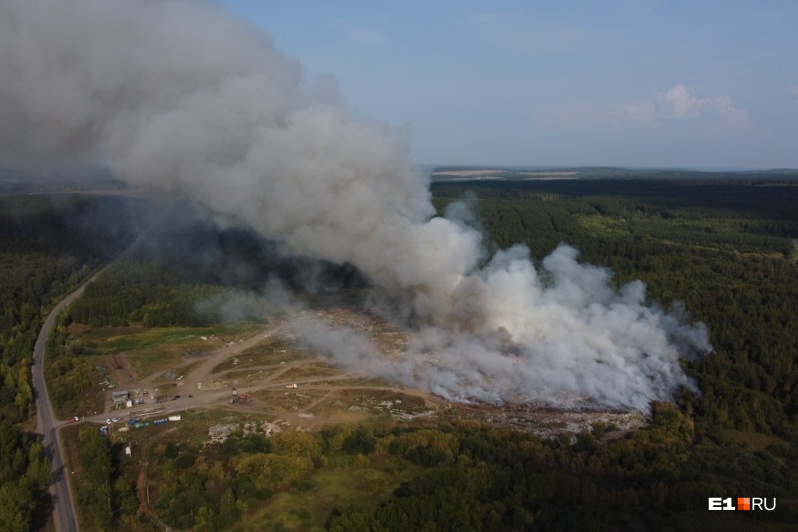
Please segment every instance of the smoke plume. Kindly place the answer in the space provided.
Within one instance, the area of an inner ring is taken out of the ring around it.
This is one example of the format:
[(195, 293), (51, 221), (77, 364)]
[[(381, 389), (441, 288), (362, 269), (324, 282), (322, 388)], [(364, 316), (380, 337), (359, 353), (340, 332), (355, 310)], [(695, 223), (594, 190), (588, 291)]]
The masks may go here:
[(483, 269), (482, 234), (462, 223), (434, 216), (427, 179), (410, 168), (407, 140), (383, 124), (353, 118), (329, 83), (307, 86), (298, 63), (282, 55), (264, 34), (209, 2), (179, 0), (0, 0), (0, 160), (7, 165), (34, 167), (105, 162), (119, 178), (191, 196), (216, 211), (234, 217), (283, 244), (294, 253), (356, 266), (379, 289), (404, 304), (425, 324), (416, 351), (437, 353), (433, 364), (422, 370), (411, 368), (406, 373), (436, 392), (459, 399), (568, 401), (570, 397), (604, 406), (646, 409), (650, 400), (667, 398), (677, 386), (690, 384), (679, 367), (679, 353), (697, 353), (710, 349), (703, 326), (689, 327), (678, 318), (646, 305), (642, 283), (633, 283), (615, 293), (606, 270), (577, 263), (575, 250), (563, 246), (543, 261), (544, 281), (521, 246), (497, 253)]

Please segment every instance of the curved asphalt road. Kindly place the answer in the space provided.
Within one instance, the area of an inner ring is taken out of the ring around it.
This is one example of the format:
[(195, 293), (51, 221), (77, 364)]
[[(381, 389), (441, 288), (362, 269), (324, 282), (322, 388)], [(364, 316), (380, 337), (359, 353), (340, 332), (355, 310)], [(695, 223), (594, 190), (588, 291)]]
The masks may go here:
[(94, 279), (96, 274), (64, 299), (51, 311), (43, 325), (35, 344), (32, 371), (33, 386), (36, 391), (36, 403), (38, 415), (38, 426), (43, 436), (43, 443), (51, 459), (54, 476), (54, 482), (50, 490), (53, 496), (54, 508), (54, 521), (57, 532), (78, 532), (78, 527), (69, 477), (70, 472), (65, 468), (60, 449), (60, 444), (58, 430), (63, 423), (59, 423), (53, 414), (44, 376), (44, 363), (45, 347), (58, 314), (83, 292), (86, 285)]

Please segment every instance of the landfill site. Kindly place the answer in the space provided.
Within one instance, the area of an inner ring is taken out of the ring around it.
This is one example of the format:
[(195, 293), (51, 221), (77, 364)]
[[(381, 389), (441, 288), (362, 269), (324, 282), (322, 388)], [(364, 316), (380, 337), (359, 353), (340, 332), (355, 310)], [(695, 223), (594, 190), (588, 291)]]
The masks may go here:
[(400, 357), (412, 332), (373, 314), (344, 304), (309, 310), (262, 325), (256, 332), (226, 338), (203, 336), (198, 339), (210, 346), (207, 350), (185, 354), (175, 366), (138, 379), (124, 354), (113, 355), (113, 373), (120, 385), (108, 389), (104, 412), (86, 416), (84, 420), (100, 423), (103, 431), (150, 430), (157, 425), (179, 422), (186, 412), (228, 409), (279, 427), (312, 430), (331, 424), (357, 422), (376, 416), (389, 416), (399, 422), (426, 419), (432, 422), (450, 420), (473, 420), (548, 437), (564, 434), (575, 434), (600, 422), (614, 428), (606, 437), (615, 437), (646, 424), (645, 416), (637, 412), (595, 411), (563, 411), (532, 404), (494, 404), (453, 402), (424, 390), (382, 378), (372, 378), (336, 367), (329, 358), (300, 341), (294, 327), (297, 318), (320, 319), (337, 327), (357, 328), (387, 359)]

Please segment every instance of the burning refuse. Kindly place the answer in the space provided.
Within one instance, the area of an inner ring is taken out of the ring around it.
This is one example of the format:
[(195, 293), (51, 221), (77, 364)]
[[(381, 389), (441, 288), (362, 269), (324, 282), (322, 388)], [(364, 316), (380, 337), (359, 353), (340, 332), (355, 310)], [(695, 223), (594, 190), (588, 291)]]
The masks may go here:
[[(265, 35), (212, 4), (182, 0), (1, 0), (0, 11), (0, 162), (17, 168), (102, 163), (128, 182), (182, 193), (282, 243), (292, 253), (357, 267), (395, 311), (421, 325), (404, 364), (390, 365), (379, 359), (369, 342), (354, 331), (308, 322), (301, 331), (308, 343), (331, 354), (340, 363), (419, 384), (450, 399), (500, 401), (519, 396), (537, 402), (646, 410), (651, 401), (669, 398), (678, 386), (693, 387), (679, 366), (680, 356), (696, 356), (711, 349), (705, 328), (646, 304), (644, 285), (638, 281), (614, 290), (609, 270), (578, 263), (576, 249), (561, 245), (536, 268), (522, 245), (486, 257), (481, 233), (459, 220), (434, 216), (426, 177), (410, 168), (407, 141), (384, 125), (353, 119), (333, 89), (306, 86), (297, 63), (278, 52)], [(435, 353), (434, 363), (419, 365), (424, 353)]]

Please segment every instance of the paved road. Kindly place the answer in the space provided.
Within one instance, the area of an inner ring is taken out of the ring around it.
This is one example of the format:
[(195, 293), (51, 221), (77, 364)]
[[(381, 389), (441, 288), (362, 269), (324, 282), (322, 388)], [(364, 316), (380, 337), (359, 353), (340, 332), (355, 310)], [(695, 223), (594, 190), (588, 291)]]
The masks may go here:
[(44, 357), (46, 344), (59, 313), (76, 298), (83, 293), (85, 287), (94, 277), (92, 278), (60, 302), (49, 314), (39, 334), (34, 350), (34, 360), (32, 368), (32, 376), (34, 388), (36, 392), (37, 419), (39, 431), (43, 434), (43, 442), (51, 459), (55, 481), (50, 490), (53, 496), (54, 508), (54, 519), (57, 532), (78, 532), (78, 527), (70, 483), (68, 477), (72, 473), (65, 468), (61, 453), (58, 430), (59, 422), (54, 416), (51, 405), (44, 376)]

